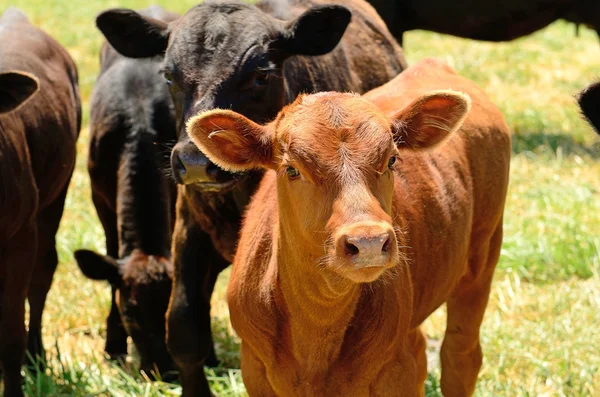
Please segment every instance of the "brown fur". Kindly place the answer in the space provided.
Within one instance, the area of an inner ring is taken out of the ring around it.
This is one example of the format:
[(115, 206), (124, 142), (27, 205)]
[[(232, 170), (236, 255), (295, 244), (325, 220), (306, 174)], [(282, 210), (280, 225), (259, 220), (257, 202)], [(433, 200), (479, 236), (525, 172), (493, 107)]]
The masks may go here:
[(76, 66), (64, 48), (44, 32), (32, 25), (21, 11), (9, 7), (0, 18), (0, 72), (19, 70), (37, 77), (40, 89), (29, 100), (12, 112), (0, 115), (0, 309), (0, 362), (3, 371), (5, 396), (22, 397), (20, 368), (23, 361), (27, 334), (25, 327), (25, 297), (29, 299), (30, 311), (28, 349), (33, 358), (45, 358), (41, 337), (42, 312), (58, 260), (55, 245), (55, 236), (62, 214), (67, 189), (75, 163), (75, 144), (81, 124), (81, 110)]
[[(390, 82), (362, 96), (330, 93), (302, 97), (284, 109), (274, 121), (263, 127), (233, 112), (220, 110), (200, 114), (188, 124), (188, 133), (204, 153), (221, 164), (234, 163), (240, 168), (245, 153), (232, 137), (242, 134), (249, 140), (268, 142), (274, 155), (264, 150), (246, 162), (246, 166), (269, 168), (246, 214), (227, 292), (232, 324), (242, 339), (242, 372), (250, 396), (421, 396), (427, 375), (424, 337), (418, 326), (445, 301), (448, 306), (448, 326), (442, 349), (442, 390), (445, 396), (472, 395), (482, 358), (478, 334), (502, 240), (502, 219), (508, 180), (511, 138), (502, 115), (479, 88), (439, 62), (426, 60), (410, 68)], [(380, 235), (389, 240), (378, 255), (366, 254), (369, 243), (353, 253), (347, 242), (371, 241)], [(300, 177), (289, 178), (289, 166), (300, 171)], [(223, 141), (232, 143), (228, 150), (221, 150)]]

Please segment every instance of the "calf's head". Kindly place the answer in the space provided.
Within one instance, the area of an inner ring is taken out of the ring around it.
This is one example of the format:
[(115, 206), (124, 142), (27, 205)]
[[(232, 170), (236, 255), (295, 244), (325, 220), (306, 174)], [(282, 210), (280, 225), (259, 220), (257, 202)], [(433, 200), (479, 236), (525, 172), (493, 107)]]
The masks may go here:
[(14, 110), (24, 103), (33, 95), (38, 91), (39, 87), (38, 79), (34, 76), (25, 72), (15, 71), (8, 71), (6, 72), (0, 72), (0, 114), (6, 113)]
[(165, 315), (171, 291), (172, 264), (168, 258), (146, 255), (135, 249), (127, 258), (116, 260), (109, 256), (104, 256), (88, 250), (77, 250), (75, 254), (76, 261), (83, 274), (91, 279), (108, 281), (117, 291), (116, 300), (124, 326), (131, 337), (139, 353), (141, 362), (140, 369), (149, 375), (160, 374), (163, 379), (170, 379), (173, 375), (174, 365), (166, 347)]
[(397, 263), (401, 257), (398, 247), (401, 235), (395, 232), (392, 206), (395, 174), (401, 173), (397, 165), (409, 150), (422, 150), (437, 146), (461, 125), (470, 107), (470, 99), (461, 93), (441, 91), (424, 95), (391, 117), (384, 115), (376, 106), (356, 95), (336, 93), (325, 93), (302, 96), (283, 110), (272, 123), (260, 125), (239, 114), (226, 110), (213, 110), (194, 117), (188, 124), (188, 132), (192, 140), (211, 160), (224, 169), (239, 171), (256, 168), (277, 170), (277, 194), (281, 244), (295, 247), (301, 255), (309, 254), (328, 270), (354, 282), (372, 282)]
[(255, 6), (233, 2), (207, 2), (191, 9), (179, 20), (167, 24), (126, 9), (115, 9), (104, 12), (97, 17), (97, 25), (114, 48), (125, 56), (136, 58), (151, 57), (164, 54), (163, 71), (175, 108), (178, 125), (178, 141), (171, 154), (172, 173), (180, 184), (195, 184), (197, 189), (218, 190), (235, 185), (235, 176), (217, 167), (193, 145), (185, 131), (185, 124), (189, 118), (199, 112), (217, 108), (231, 109), (257, 122), (271, 120), (285, 104), (285, 83), (282, 69), (284, 60), (293, 55), (321, 55), (330, 52), (340, 40), (350, 20), (351, 12), (342, 6), (326, 5), (312, 8), (297, 18), (285, 22), (270, 15)]

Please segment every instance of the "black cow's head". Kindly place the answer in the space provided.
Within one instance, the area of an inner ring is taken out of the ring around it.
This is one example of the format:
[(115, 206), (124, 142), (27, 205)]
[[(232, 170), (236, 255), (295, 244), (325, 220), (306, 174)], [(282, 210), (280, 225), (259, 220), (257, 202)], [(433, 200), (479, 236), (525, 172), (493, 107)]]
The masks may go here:
[(313, 7), (294, 19), (286, 21), (274, 17), (255, 6), (239, 3), (212, 3), (208, 2), (192, 8), (181, 18), (169, 24), (147, 17), (128, 9), (115, 9), (104, 12), (97, 17), (97, 25), (114, 48), (125, 56), (136, 58), (151, 57), (164, 54), (163, 72), (175, 106), (178, 125), (178, 142), (171, 153), (171, 163), (176, 180), (183, 184), (196, 184), (197, 188), (205, 190), (220, 190), (235, 185), (235, 176), (216, 167), (191, 142), (185, 131), (185, 124), (190, 117), (200, 112), (215, 108), (232, 109), (257, 122), (263, 122), (273, 118), (286, 102), (285, 90), (286, 86), (282, 68), (284, 60), (293, 55), (321, 55), (332, 51), (340, 40), (351, 18), (351, 12), (343, 6), (331, 5)]
[(170, 379), (173, 375), (174, 364), (165, 344), (166, 330), (166, 322), (165, 318), (171, 290), (172, 264), (168, 258), (146, 255), (135, 249), (127, 258), (116, 260), (109, 256), (104, 256), (88, 250), (77, 250), (74, 255), (80, 270), (90, 279), (107, 281), (116, 288), (117, 292), (116, 300), (124, 326), (131, 337), (140, 355), (141, 363), (140, 368), (149, 375), (160, 374), (163, 379)]
[(39, 87), (38, 79), (34, 76), (25, 72), (15, 71), (8, 71), (6, 72), (0, 72), (0, 114), (6, 113), (14, 110), (25, 102), (34, 94), (38, 91)]

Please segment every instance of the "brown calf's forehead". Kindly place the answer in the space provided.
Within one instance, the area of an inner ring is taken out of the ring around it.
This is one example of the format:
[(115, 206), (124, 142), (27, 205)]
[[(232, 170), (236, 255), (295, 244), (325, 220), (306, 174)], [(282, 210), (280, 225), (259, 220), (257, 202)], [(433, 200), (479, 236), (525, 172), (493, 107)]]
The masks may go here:
[(371, 103), (354, 94), (330, 93), (320, 93), (300, 97), (283, 111), (282, 116), (277, 122), (277, 140), (284, 160), (300, 162), (308, 168), (315, 171), (318, 177), (326, 179), (333, 177), (339, 178), (343, 172), (353, 171), (369, 172), (379, 168), (381, 162), (395, 150), (389, 119)]

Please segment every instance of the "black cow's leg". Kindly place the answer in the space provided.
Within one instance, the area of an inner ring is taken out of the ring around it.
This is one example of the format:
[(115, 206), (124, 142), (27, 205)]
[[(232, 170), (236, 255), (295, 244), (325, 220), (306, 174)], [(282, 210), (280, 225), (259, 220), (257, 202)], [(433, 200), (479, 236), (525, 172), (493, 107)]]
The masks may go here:
[(204, 373), (204, 369), (202, 364), (197, 364), (197, 365), (188, 367), (180, 371), (180, 376), (182, 388), (182, 397), (210, 397), (215, 396), (211, 393), (208, 381)]
[[(116, 290), (114, 286), (111, 289), (111, 308), (107, 320), (107, 335), (105, 349), (106, 353), (113, 359), (124, 358), (127, 354), (127, 333), (123, 325), (119, 311), (116, 302)], [(107, 255), (118, 259), (118, 238), (116, 213), (109, 208), (104, 202), (102, 198), (93, 195), (93, 200), (95, 207), (104, 229), (106, 239)]]
[(209, 338), (206, 342), (209, 343), (209, 351), (204, 363), (206, 366), (215, 367), (219, 365), (219, 363), (214, 346), (214, 342), (211, 329), (210, 302), (217, 278), (222, 270), (230, 264), (222, 258), (220, 257), (215, 260), (209, 268), (208, 274), (205, 276), (203, 288), (204, 292), (204, 296), (207, 302), (207, 309), (205, 316), (206, 325), (203, 326), (208, 330)]
[(186, 209), (179, 210), (174, 232), (173, 248), (175, 271), (169, 309), (167, 313), (167, 342), (169, 350), (180, 371), (184, 397), (211, 396), (204, 373), (203, 366), (207, 359), (214, 356), (214, 349), (210, 324), (210, 296), (218, 273), (228, 265), (227, 261), (216, 251), (209, 236), (200, 229), (191, 219)]
[(14, 236), (11, 240), (7, 242), (7, 246), (0, 260), (5, 268), (5, 277), (2, 281), (2, 293), (0, 305), (0, 365), (3, 371), (4, 383), (4, 397), (22, 397), (22, 378), (20, 370), (24, 359), (27, 337), (27, 332), (25, 328), (25, 303), (30, 279), (34, 269), (37, 250), (37, 232), (35, 224), (25, 227)]
[(122, 322), (121, 317), (116, 302), (116, 288), (111, 286), (111, 308), (107, 320), (107, 334), (105, 347), (105, 351), (112, 360), (117, 360), (122, 359), (126, 356), (128, 351), (127, 344), (127, 333)]
[(67, 190), (67, 185), (52, 204), (40, 212), (37, 217), (38, 233), (38, 247), (37, 258), (29, 289), (28, 298), (30, 306), (30, 316), (28, 342), (28, 350), (33, 360), (42, 368), (45, 366), (45, 352), (43, 346), (41, 333), (42, 323), (42, 315), (46, 299), (52, 283), (54, 273), (58, 263), (58, 258), (55, 243), (55, 236), (62, 216)]

